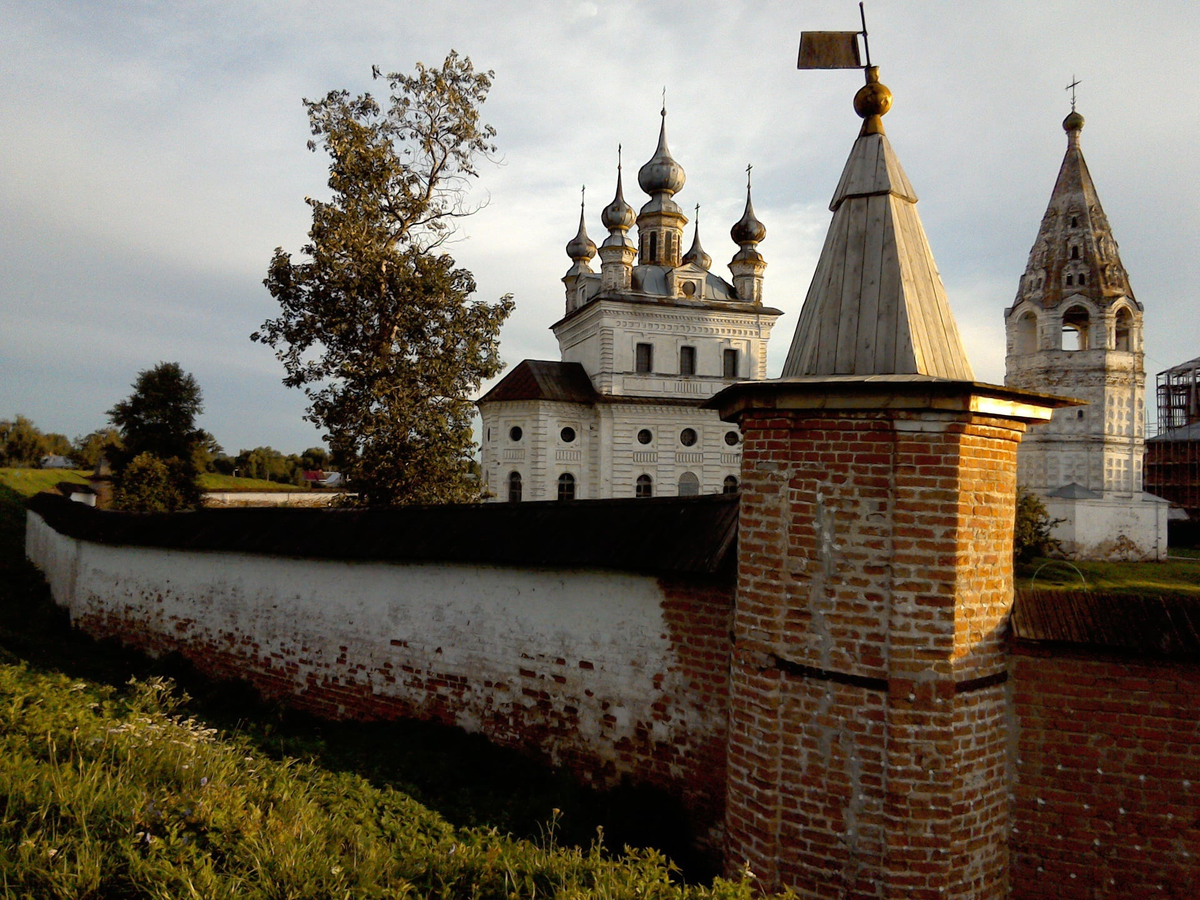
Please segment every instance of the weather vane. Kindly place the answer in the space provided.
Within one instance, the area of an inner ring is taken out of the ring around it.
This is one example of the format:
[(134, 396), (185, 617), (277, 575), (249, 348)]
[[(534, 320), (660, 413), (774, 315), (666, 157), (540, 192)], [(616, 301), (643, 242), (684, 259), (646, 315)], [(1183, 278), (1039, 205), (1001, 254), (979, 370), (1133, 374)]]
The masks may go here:
[(1076, 108), (1076, 87), (1082, 82), (1073, 75), (1073, 79), (1072, 83), (1066, 86), (1065, 90), (1070, 90), (1071, 94), (1071, 109), (1073, 113)]
[[(864, 4), (859, 2), (862, 31), (824, 32), (802, 32), (797, 65), (799, 69), (821, 69), (862, 68), (866, 83), (854, 97), (854, 109), (864, 121), (860, 135), (883, 134), (882, 116), (892, 107), (892, 94), (886, 86), (880, 83), (878, 68), (871, 64), (865, 16)], [(859, 51), (858, 37), (861, 33), (867, 62), (864, 67)]]
[[(866, 26), (864, 4), (859, 2), (862, 30), (857, 32), (840, 31), (802, 32), (797, 67), (803, 69), (871, 68), (868, 38), (868, 34)], [(861, 33), (866, 59), (865, 68), (861, 58), (857, 39)]]

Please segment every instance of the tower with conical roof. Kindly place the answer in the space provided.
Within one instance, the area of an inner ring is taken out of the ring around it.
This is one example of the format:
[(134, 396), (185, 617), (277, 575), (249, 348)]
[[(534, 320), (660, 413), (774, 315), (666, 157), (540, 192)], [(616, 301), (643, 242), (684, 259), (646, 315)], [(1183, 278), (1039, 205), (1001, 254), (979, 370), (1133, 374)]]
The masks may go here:
[(1165, 550), (1165, 528), (1158, 527), (1162, 504), (1142, 492), (1142, 464), (1144, 452), (1144, 362), (1142, 342), (1143, 308), (1134, 296), (1115, 241), (1079, 144), (1085, 118), (1073, 108), (1062, 124), (1067, 136), (1067, 148), (1012, 306), (1006, 310), (1006, 384), (1019, 388), (1076, 397), (1087, 405), (1056, 411), (1051, 421), (1033, 428), (1022, 444), (1019, 459), (1019, 484), (1043, 497), (1052, 518), (1061, 519), (1055, 532), (1069, 554), (1086, 558), (1158, 558)]
[[(683, 251), (683, 240), (688, 220), (675, 198), (687, 182), (685, 172), (668, 147), (664, 107), (654, 154), (638, 171), (638, 184), (649, 197), (637, 213), (625, 199), (619, 155), (615, 195), (599, 216), (608, 234), (598, 249), (588, 236), (584, 213), (566, 251), (572, 263), (564, 277), (565, 315), (551, 326), (560, 345), (561, 361), (525, 360), (478, 402), (483, 422), (482, 460), (485, 480), (496, 500), (521, 500), (664, 496), (737, 490), (741, 454), (740, 434), (702, 404), (732, 382), (766, 378), (766, 342), (781, 311), (764, 305), (763, 273), (767, 264), (757, 248), (767, 231), (754, 215), (748, 184), (745, 213), (730, 233), (739, 247), (730, 264), (732, 284), (712, 271), (713, 259), (700, 243), (698, 212), (690, 249)], [(600, 272), (589, 265), (599, 252)], [(636, 244), (628, 235), (636, 225)]]
[(854, 107), (864, 121), (832, 200), (833, 217), (781, 378), (731, 386), (711, 402), (744, 433), (736, 596), (731, 637), (726, 863), (730, 875), (749, 868), (765, 892), (789, 888), (802, 897), (934, 897), (1003, 900), (1008, 896), (1009, 785), (1005, 777), (1010, 737), (1005, 707), (1005, 624), (1012, 602), (1012, 541), (1017, 446), (1028, 421), (1045, 421), (1058, 401), (974, 380), (916, 208), (916, 195), (883, 132), (881, 119), (892, 99), (869, 63)]

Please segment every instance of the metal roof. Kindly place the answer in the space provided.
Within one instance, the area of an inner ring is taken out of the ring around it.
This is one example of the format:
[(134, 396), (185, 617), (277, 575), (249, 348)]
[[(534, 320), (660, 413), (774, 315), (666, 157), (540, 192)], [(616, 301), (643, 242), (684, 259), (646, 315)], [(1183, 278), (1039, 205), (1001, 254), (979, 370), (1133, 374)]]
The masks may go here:
[(511, 503), (363, 509), (229, 508), (170, 514), (143, 514), (95, 510), (56, 494), (42, 493), (31, 498), (26, 505), (61, 534), (96, 543), (197, 551), (220, 551), (307, 558), (409, 562), (435, 561), (504, 566), (610, 569), (655, 574), (713, 575), (732, 581), (735, 565), (739, 499), (737, 494), (637, 499)]
[(1019, 642), (1046, 643), (1161, 657), (1200, 658), (1200, 598), (1184, 596), (1135, 596), (1106, 594), (1100, 591), (1052, 591), (1025, 589), (1018, 592), (1011, 620), (1011, 636)]
[(476, 403), (523, 400), (547, 400), (588, 404), (595, 403), (598, 396), (582, 364), (541, 360), (525, 360), (520, 363)]

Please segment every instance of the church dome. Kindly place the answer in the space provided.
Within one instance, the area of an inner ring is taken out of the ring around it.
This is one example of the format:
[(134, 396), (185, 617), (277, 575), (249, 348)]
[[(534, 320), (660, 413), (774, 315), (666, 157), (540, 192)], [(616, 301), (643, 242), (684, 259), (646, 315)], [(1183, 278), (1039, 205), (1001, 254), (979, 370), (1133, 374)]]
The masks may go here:
[(1085, 123), (1084, 116), (1073, 110), (1063, 121), (1063, 130), (1069, 132), (1082, 130)]
[(648, 194), (663, 192), (674, 194), (683, 189), (686, 179), (684, 170), (671, 156), (665, 137), (665, 108), (661, 114), (663, 118), (657, 148), (654, 156), (640, 168), (638, 175), (639, 187)]
[(705, 252), (700, 242), (698, 224), (698, 213), (695, 227), (694, 238), (690, 249), (686, 252), (682, 258), (683, 263), (692, 263), (707, 271), (711, 268), (712, 262), (711, 256)]
[(579, 227), (577, 234), (566, 246), (566, 253), (573, 261), (587, 261), (595, 257), (597, 253), (597, 246), (591, 241), (586, 232), (583, 209), (581, 213)]
[(602, 210), (601, 216), (602, 224), (609, 230), (617, 229), (623, 231), (631, 228), (635, 220), (635, 213), (633, 209), (625, 200), (623, 196), (621, 173), (619, 166), (616, 193), (612, 202)]
[(732, 228), (730, 234), (735, 243), (740, 245), (758, 243), (765, 239), (766, 233), (765, 226), (756, 218), (752, 205), (749, 186), (747, 186), (747, 197), (745, 209), (742, 217)]

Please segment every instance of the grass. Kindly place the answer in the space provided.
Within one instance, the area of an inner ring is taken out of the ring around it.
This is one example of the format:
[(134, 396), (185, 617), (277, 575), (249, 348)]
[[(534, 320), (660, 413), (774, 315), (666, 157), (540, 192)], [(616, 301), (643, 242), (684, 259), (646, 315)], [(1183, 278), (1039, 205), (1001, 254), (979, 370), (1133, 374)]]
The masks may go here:
[(1039, 559), (1018, 573), (1017, 588), (1035, 587), (1041, 590), (1101, 590), (1110, 595), (1146, 596), (1181, 595), (1200, 597), (1200, 559), (1195, 551), (1171, 549), (1170, 554), (1181, 558), (1158, 562), (1114, 562), (1066, 561)]
[(200, 479), (202, 490), (207, 491), (246, 491), (285, 492), (306, 491), (311, 489), (306, 486), (300, 486), (261, 479), (245, 478), (237, 477), (215, 473), (204, 473)]
[[(98, 642), (70, 628), (66, 614), (52, 603), (40, 574), (23, 558), (24, 496), (36, 487), (0, 469), (0, 897), (270, 896), (387, 897), (416, 892), (433, 896), (532, 896), (536, 893), (658, 897), (748, 896), (748, 886), (672, 887), (681, 875), (663, 852), (682, 865), (691, 883), (703, 885), (713, 873), (710, 862), (690, 853), (683, 814), (669, 799), (630, 787), (602, 793), (581, 788), (568, 776), (455, 729), (419, 722), (333, 724), (266, 703), (246, 684), (206, 680), (178, 657), (151, 659), (111, 642)], [(202, 762), (238, 789), (204, 794), (183, 775)], [(388, 837), (415, 833), (398, 823), (407, 815), (437, 834), (434, 843)], [(177, 709), (159, 680), (166, 675), (193, 696)], [(128, 733), (159, 736), (140, 750), (113, 736)], [(318, 887), (304, 890), (272, 857), (273, 853)], [(641, 847), (626, 858), (594, 846), (599, 827), (609, 848)], [(197, 801), (222, 799), (199, 818)], [(256, 767), (237, 774), (235, 764), (248, 756)], [(294, 844), (305, 859), (277, 849), (279, 843)], [(328, 871), (311, 869), (313, 859), (329, 862)], [(199, 761), (180, 755), (186, 745)]]
[(53, 490), (59, 482), (66, 481), (83, 484), (88, 483), (89, 472), (82, 470), (47, 469), (0, 467), (0, 484), (9, 488), (22, 496), (29, 496), (42, 491)]

